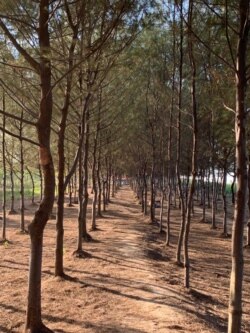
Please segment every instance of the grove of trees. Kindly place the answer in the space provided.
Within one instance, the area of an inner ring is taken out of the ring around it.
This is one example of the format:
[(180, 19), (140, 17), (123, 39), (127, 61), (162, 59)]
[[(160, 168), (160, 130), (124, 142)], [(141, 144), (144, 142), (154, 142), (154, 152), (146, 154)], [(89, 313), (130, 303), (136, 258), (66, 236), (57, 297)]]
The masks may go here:
[[(56, 213), (56, 239), (54, 275), (66, 280), (63, 258), (65, 202), (78, 205), (78, 237), (74, 254), (75, 258), (85, 258), (84, 243), (92, 239), (88, 231), (98, 229), (98, 218), (104, 214), (125, 174), (141, 205), (142, 214), (148, 217), (150, 223), (159, 223), (159, 232), (166, 231), (166, 247), (172, 243), (170, 211), (174, 205), (181, 211), (178, 245), (176, 249), (176, 263), (184, 269), (184, 287), (193, 287), (190, 269), (189, 235), (195, 203), (199, 202), (202, 209), (201, 223), (207, 222), (207, 210), (211, 211), (211, 228), (216, 230), (217, 199), (221, 197), (223, 205), (223, 237), (230, 237), (231, 227), (228, 223), (229, 192), (234, 206), (234, 219), (232, 229), (232, 260), (228, 314), (228, 333), (241, 332), (244, 247), (250, 247), (250, 225), (248, 221), (250, 180), (248, 146), (250, 58), (250, 0), (188, 0), (133, 0), (34, 0), (0, 1), (0, 135), (1, 139), (0, 158), (2, 217), (1, 245), (8, 241), (8, 213), (16, 214), (16, 189), (20, 203), (20, 232), (30, 237), (30, 258), (25, 333), (53, 332), (42, 323), (41, 298), (41, 285), (44, 230), (49, 219)], [(35, 205), (35, 194), (39, 193), (39, 203), (32, 222), (26, 227), (24, 218), (27, 181), (31, 186), (31, 201)], [(93, 194), (91, 221), (86, 221), (90, 190)], [(156, 220), (155, 208), (160, 201), (160, 221)], [(227, 181), (229, 174), (234, 179), (230, 190)], [(248, 237), (244, 243), (244, 231)]]

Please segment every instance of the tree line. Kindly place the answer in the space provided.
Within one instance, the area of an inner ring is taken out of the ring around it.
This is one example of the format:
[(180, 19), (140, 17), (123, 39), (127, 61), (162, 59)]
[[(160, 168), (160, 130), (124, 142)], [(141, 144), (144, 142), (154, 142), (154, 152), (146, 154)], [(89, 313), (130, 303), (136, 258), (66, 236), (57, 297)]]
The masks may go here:
[[(75, 256), (84, 256), (83, 242), (90, 239), (87, 228), (87, 212), (90, 185), (93, 193), (91, 229), (96, 230), (96, 217), (101, 215), (124, 174), (130, 175), (131, 184), (141, 203), (143, 212), (154, 222), (157, 194), (161, 201), (159, 229), (163, 231), (163, 219), (166, 226), (166, 246), (171, 243), (171, 228), (170, 213), (173, 200), (177, 203), (181, 211), (180, 231), (176, 259), (178, 264), (183, 264), (185, 271), (184, 286), (190, 288), (189, 234), (195, 195), (199, 195), (203, 211), (202, 222), (206, 221), (206, 206), (212, 206), (211, 228), (216, 228), (216, 209), (219, 187), (222, 194), (224, 214), (223, 235), (228, 237), (226, 183), (229, 172), (233, 177), (232, 200), (235, 205), (232, 239), (232, 266), (230, 290), (228, 332), (240, 332), (242, 311), (243, 239), (248, 207), (248, 153), (247, 109), (249, 73), (249, 1), (194, 1), (96, 1), (16, 0), (0, 5), (1, 101), (1, 166), (3, 177), (3, 207), (2, 240), (7, 241), (6, 180), (18, 164), (21, 199), (21, 216), (20, 229), (24, 233), (24, 170), (32, 177), (34, 167), (40, 172), (41, 200), (32, 222), (28, 227), (31, 245), (26, 327), (24, 332), (51, 332), (42, 322), (41, 305), (41, 283), (43, 232), (51, 215), (56, 192), (56, 231), (55, 276), (65, 277), (63, 260), (64, 218), (65, 194), (67, 189), (70, 203), (78, 202), (78, 237)], [(250, 240), (249, 223), (247, 246)], [(238, 184), (234, 195), (234, 183)], [(221, 174), (221, 187), (218, 179)], [(166, 204), (166, 217), (163, 209)]]

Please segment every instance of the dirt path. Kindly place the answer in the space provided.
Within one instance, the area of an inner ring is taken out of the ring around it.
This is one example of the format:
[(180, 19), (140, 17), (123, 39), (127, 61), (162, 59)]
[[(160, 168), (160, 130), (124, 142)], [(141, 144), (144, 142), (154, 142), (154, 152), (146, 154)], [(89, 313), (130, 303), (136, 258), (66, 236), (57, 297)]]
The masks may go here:
[[(225, 305), (212, 298), (207, 291), (206, 295), (199, 291), (188, 293), (181, 287), (182, 269), (176, 266), (169, 258), (173, 257), (174, 247), (163, 248), (163, 238), (159, 236), (157, 227), (147, 224), (147, 220), (141, 214), (140, 207), (136, 201), (131, 190), (127, 187), (123, 187), (109, 205), (105, 217), (97, 221), (98, 231), (91, 232), (94, 241), (83, 245), (84, 249), (90, 254), (89, 258), (81, 259), (72, 258), (72, 254), (75, 249), (77, 236), (77, 211), (76, 207), (66, 208), (64, 262), (69, 279), (64, 282), (53, 278), (54, 256), (55, 228), (54, 221), (49, 221), (45, 235), (43, 274), (43, 312), (44, 322), (57, 333), (133, 333), (202, 332), (219, 333), (226, 332), (225, 320), (221, 316), (225, 316)], [(25, 315), (29, 244), (27, 236), (18, 235), (16, 231), (17, 219), (13, 218), (10, 222), (11, 227), (8, 231), (9, 236), (13, 241), (12, 245), (0, 248), (1, 268), (0, 284), (1, 288), (0, 299), (0, 332), (4, 333), (15, 332), (22, 332)], [(203, 279), (202, 269), (197, 275), (197, 286), (198, 290)], [(173, 241), (177, 237), (173, 234)]]
[[(215, 332), (208, 328), (194, 315), (195, 307), (179, 291), (179, 286), (176, 290), (170, 285), (175, 281), (170, 279), (174, 273), (167, 273), (168, 257), (161, 254), (156, 247), (160, 245), (152, 232), (153, 226), (147, 224), (140, 211), (140, 207), (134, 198), (133, 193), (128, 187), (123, 187), (109, 206), (105, 218), (98, 221), (99, 231), (91, 234), (97, 242), (86, 244), (85, 249), (91, 254), (91, 258), (83, 260), (78, 263), (74, 262), (74, 268), (77, 263), (78, 270), (74, 271), (73, 265), (69, 264), (67, 272), (70, 276), (75, 276), (77, 289), (73, 291), (72, 286), (69, 292), (78, 303), (80, 310), (79, 317), (82, 321), (83, 328), (65, 328), (65, 332), (119, 332), (130, 333), (143, 332), (147, 333), (154, 332)], [(70, 317), (74, 326), (76, 327), (75, 314), (71, 313)], [(180, 269), (174, 267), (177, 275)], [(85, 301), (82, 306), (82, 297)], [(81, 289), (78, 293), (79, 285)], [(166, 275), (170, 277), (169, 281)]]

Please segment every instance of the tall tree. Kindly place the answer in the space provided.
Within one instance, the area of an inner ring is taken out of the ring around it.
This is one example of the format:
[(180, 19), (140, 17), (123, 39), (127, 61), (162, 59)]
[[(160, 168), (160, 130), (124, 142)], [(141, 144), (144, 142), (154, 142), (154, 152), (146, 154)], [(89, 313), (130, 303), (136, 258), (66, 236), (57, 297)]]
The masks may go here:
[(250, 18), (250, 4), (248, 0), (239, 0), (239, 31), (236, 58), (236, 71), (235, 75), (236, 93), (235, 133), (236, 155), (236, 173), (237, 183), (236, 202), (234, 214), (234, 219), (232, 239), (232, 266), (230, 282), (229, 307), (228, 333), (241, 333), (242, 303), (242, 292), (243, 270), (243, 245), (244, 225), (246, 220), (247, 196), (247, 180), (248, 174), (247, 170), (248, 164), (248, 159), (246, 143), (246, 124), (247, 118), (246, 97), (247, 81), (250, 79), (247, 76), (247, 52), (249, 44)]

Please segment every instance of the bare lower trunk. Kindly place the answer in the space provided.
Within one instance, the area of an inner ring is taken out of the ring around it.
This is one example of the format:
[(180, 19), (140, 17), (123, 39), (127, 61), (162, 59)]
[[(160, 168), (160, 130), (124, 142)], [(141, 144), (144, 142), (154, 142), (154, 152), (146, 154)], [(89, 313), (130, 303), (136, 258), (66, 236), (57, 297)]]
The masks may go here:
[[(178, 107), (177, 130), (177, 136), (176, 169), (176, 174), (179, 196), (181, 204), (181, 224), (180, 228), (177, 248), (176, 257), (176, 262), (181, 265), (181, 254), (185, 224), (185, 203), (183, 194), (182, 185), (180, 174), (180, 165), (181, 145), (182, 117), (181, 119), (182, 111), (182, 82), (183, 60), (183, 20), (182, 15), (183, 17), (183, 0), (181, 0), (180, 5), (180, 53), (179, 72), (179, 76), (178, 99)], [(176, 186), (175, 188), (175, 208), (176, 206)]]
[(161, 199), (160, 203), (161, 201), (160, 214), (159, 229), (160, 234), (161, 233), (163, 232), (163, 217), (164, 201), (164, 191), (162, 188), (161, 195)]
[[(4, 128), (2, 135), (2, 157), (3, 163), (2, 161), (3, 171), (2, 190), (3, 195), (2, 204), (3, 217), (2, 228), (2, 240), (5, 241), (6, 239), (6, 169), (5, 150), (5, 143), (6, 145), (5, 138), (5, 132), (6, 118), (4, 113), (3, 115), (3, 130)], [(3, 92), (3, 109), (5, 112), (5, 97)]]
[(84, 148), (83, 165), (84, 172), (83, 189), (83, 200), (82, 207), (83, 211), (82, 214), (83, 232), (82, 234), (84, 239), (87, 240), (89, 236), (87, 232), (87, 209), (89, 196), (88, 189), (88, 177), (89, 171), (88, 167), (89, 147), (89, 107), (86, 111), (85, 128), (84, 134), (85, 136)]
[(144, 199), (143, 197), (144, 203), (144, 215), (146, 216), (148, 213), (148, 196), (147, 183), (147, 179), (145, 173), (144, 174)]
[[(23, 234), (25, 231), (24, 210), (25, 209), (24, 204), (24, 159), (23, 144), (23, 140), (20, 140), (20, 230)], [(23, 126), (22, 121), (21, 121), (20, 126), (19, 133), (20, 137), (22, 137), (22, 132)], [(22, 110), (21, 116), (21, 120), (24, 118), (23, 117), (23, 112)]]
[(169, 188), (168, 189), (167, 209), (167, 213), (166, 228), (167, 228), (166, 235), (166, 245), (169, 245), (170, 243), (170, 219), (171, 203), (171, 184)]
[(222, 189), (223, 207), (224, 214), (223, 217), (223, 232), (224, 236), (226, 236), (228, 235), (227, 224), (227, 199), (226, 186), (227, 176), (227, 172), (226, 168), (224, 168), (223, 177)]
[(211, 227), (212, 229), (216, 229), (216, 215), (215, 217), (216, 209), (216, 182), (214, 166), (213, 164), (212, 169), (212, 174), (213, 178), (212, 183), (212, 218)]
[(97, 204), (97, 215), (100, 217), (102, 217), (101, 209), (102, 197), (102, 189), (100, 173), (100, 155), (98, 156), (97, 171), (97, 179), (98, 187)]
[(184, 266), (185, 270), (184, 285), (186, 288), (190, 288), (190, 270), (189, 247), (189, 236), (191, 220), (191, 214), (193, 201), (193, 197), (195, 189), (195, 183), (197, 171), (197, 136), (198, 132), (197, 115), (196, 89), (196, 66), (193, 47), (192, 33), (191, 33), (193, 17), (193, 0), (190, 0), (189, 4), (188, 17), (188, 26), (190, 30), (188, 32), (188, 45), (189, 57), (192, 73), (191, 97), (192, 99), (192, 123), (193, 127), (192, 150), (192, 178), (189, 190), (187, 204), (187, 209), (186, 216), (184, 237), (183, 241), (184, 253)]
[(40, 165), (39, 163), (38, 172), (39, 170), (40, 185), (40, 202), (42, 201), (43, 195), (43, 181), (42, 170)]
[[(78, 177), (79, 182), (78, 195), (78, 229), (77, 248), (76, 253), (82, 254), (81, 253), (83, 249), (82, 246), (83, 241), (82, 240), (83, 228), (82, 219), (83, 209), (82, 211), (83, 192), (83, 184), (82, 165), (82, 149), (81, 147), (79, 154), (79, 158)], [(79, 137), (81, 134), (81, 129), (79, 129)]]
[(113, 172), (112, 179), (112, 192), (111, 196), (112, 198), (115, 197), (115, 175)]
[(21, 164), (21, 172), (20, 189), (20, 230), (21, 232), (25, 232), (25, 218), (24, 213), (25, 209), (24, 198), (24, 166), (22, 162)]
[[(39, 230), (40, 224), (35, 224), (37, 225), (33, 225), (33, 229), (29, 228), (31, 241), (30, 267), (29, 276), (29, 282), (28, 301), (26, 325), (26, 331), (33, 332), (39, 332), (40, 327), (42, 326), (41, 315), (41, 278), (42, 260), (43, 238), (43, 229)], [(28, 328), (32, 328), (29, 331)]]
[(26, 166), (26, 168), (30, 176), (31, 181), (32, 185), (32, 192), (31, 201), (32, 205), (35, 205), (35, 187), (34, 178), (30, 169)]
[(102, 196), (103, 212), (106, 212), (106, 182), (104, 179), (102, 182)]
[(16, 213), (15, 208), (15, 200), (14, 185), (14, 179), (13, 168), (13, 164), (9, 167), (11, 167), (10, 173), (11, 187), (11, 204), (10, 213), (12, 214)]

